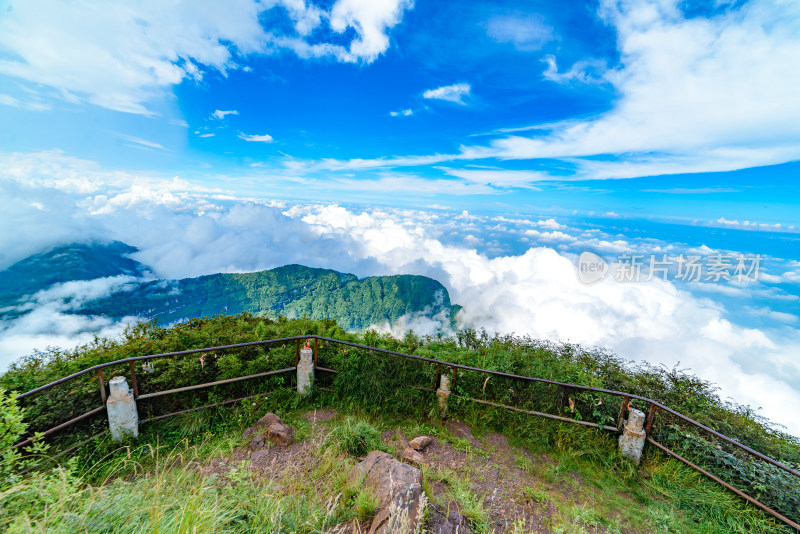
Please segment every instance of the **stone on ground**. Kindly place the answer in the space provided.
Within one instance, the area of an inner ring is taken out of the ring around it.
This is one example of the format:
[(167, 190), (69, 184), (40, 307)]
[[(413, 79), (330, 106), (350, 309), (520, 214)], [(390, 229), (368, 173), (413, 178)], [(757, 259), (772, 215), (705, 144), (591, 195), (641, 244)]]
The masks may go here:
[(422, 491), (422, 472), (417, 468), (399, 461), (389, 454), (381, 451), (372, 451), (366, 458), (354, 467), (350, 475), (353, 484), (363, 479), (364, 487), (374, 495), (378, 504), (377, 511), (367, 534), (413, 534), (417, 526), (423, 520), (424, 510), (424, 495)]
[(428, 436), (418, 436), (409, 442), (410, 447), (418, 451), (423, 451), (432, 441), (432, 437)]
[(250, 441), (249, 446), (251, 450), (257, 450), (263, 448), (268, 441), (280, 447), (287, 447), (292, 443), (294, 436), (294, 430), (291, 426), (287, 425), (276, 415), (272, 413), (267, 413), (261, 418), (251, 427), (244, 431), (243, 437), (254, 436)]

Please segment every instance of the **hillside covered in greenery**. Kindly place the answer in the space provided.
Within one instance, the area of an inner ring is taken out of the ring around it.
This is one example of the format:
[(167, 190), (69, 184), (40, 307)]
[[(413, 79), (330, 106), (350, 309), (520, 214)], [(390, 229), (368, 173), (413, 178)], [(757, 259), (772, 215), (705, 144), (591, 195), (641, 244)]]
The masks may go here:
[[(333, 318), (347, 330), (358, 330), (393, 322), (405, 315), (437, 316), (446, 325), (451, 319), (451, 303), (447, 289), (439, 282), (428, 277), (412, 275), (377, 276), (360, 279), (352, 274), (297, 265), (289, 265), (265, 271), (246, 273), (222, 273), (178, 280), (139, 280), (126, 284), (111, 295), (85, 303), (75, 313), (119, 318), (132, 316), (166, 325), (198, 317), (246, 312), (270, 316), (307, 317), (314, 319)], [(23, 297), (64, 282), (124, 275), (140, 278), (150, 271), (147, 267), (128, 256), (137, 250), (123, 243), (116, 242), (106, 245), (73, 244), (29, 257), (0, 273), (0, 310), (0, 319), (11, 319), (28, 312), (30, 307), (13, 305)]]
[(294, 264), (270, 270), (252, 273), (231, 274), (223, 273), (172, 281), (161, 280), (141, 283), (105, 298), (90, 302), (82, 308), (81, 313), (120, 317), (132, 315), (154, 319), (160, 324), (168, 324), (193, 318), (223, 313), (232, 314), (243, 312), (293, 318), (305, 316), (313, 319), (334, 318), (347, 330), (359, 330), (369, 326), (395, 322), (402, 315), (421, 313), (431, 316), (444, 312), (449, 320), (450, 312), (450, 300), (446, 288), (436, 281), (427, 277), (411, 275), (379, 276), (360, 279), (353, 275), (326, 269), (316, 269)]
[(148, 267), (128, 257), (138, 249), (121, 242), (116, 241), (108, 244), (82, 244), (78, 243), (59, 246), (28, 257), (14, 264), (0, 273), (0, 308), (13, 304), (21, 297), (47, 289), (58, 283), (73, 281), (84, 281), (107, 277), (123, 275), (141, 277), (149, 272)]
[[(427, 481), (458, 501), (475, 532), (492, 532), (488, 518), (495, 503), (480, 498), (459, 476), (482, 477), (486, 455), (451, 432), (438, 416), (432, 387), (440, 370), (436, 365), (323, 341), (319, 342), (319, 365), (339, 373), (318, 372), (312, 397), (302, 398), (295, 395), (293, 372), (139, 401), (143, 433), (138, 441), (119, 447), (103, 437), (50, 464), (61, 470), (51, 479), (41, 473), (27, 486), (23, 479), (9, 479), (19, 489), (35, 484), (71, 495), (86, 495), (99, 500), (97, 506), (84, 506), (79, 498), (10, 491), (0, 496), (0, 524), (55, 524), (49, 498), (58, 501), (61, 512), (115, 532), (137, 531), (120, 523), (110, 529), (105, 509), (126, 518), (134, 510), (151, 510), (150, 519), (198, 526), (197, 532), (247, 532), (255, 527), (274, 532), (322, 532), (356, 514), (355, 498), (340, 484), (343, 474), (332, 465), (352, 465), (352, 460), (330, 457), (322, 444), (307, 484), (296, 472), (291, 483), (272, 490), (250, 478), (244, 465), (237, 467), (235, 484), (219, 486), (190, 471), (170, 471), (154, 451), (177, 450), (178, 457), (223, 441), (231, 454), (241, 446), (241, 431), (267, 411), (273, 411), (304, 428), (299, 414), (324, 408), (351, 414), (385, 431), (399, 426), (421, 429), (466, 450), (473, 460), (464, 474), (427, 469)], [(455, 396), (450, 398), (450, 419), (467, 422), (478, 432), (503, 432), (522, 455), (516, 462), (525, 469), (542, 470), (543, 485), (519, 496), (534, 504), (555, 502), (560, 487), (593, 494), (592, 500), (560, 508), (546, 504), (541, 512), (573, 523), (544, 532), (626, 532), (633, 523), (640, 532), (764, 533), (789, 532), (785, 525), (648, 444), (641, 470), (619, 459), (615, 433), (470, 402), (468, 398), (600, 424), (616, 425), (620, 397), (462, 370), (453, 375)], [(196, 319), (165, 329), (148, 322), (129, 329), (122, 340), (100, 340), (75, 350), (39, 352), (16, 363), (0, 379), (0, 389), (24, 392), (92, 365), (137, 356), (293, 336), (318, 335), (486, 369), (621, 391), (649, 397), (796, 469), (800, 464), (800, 443), (747, 408), (718, 398), (714, 385), (679, 370), (648, 366), (634, 367), (605, 350), (464, 330), (451, 338), (407, 336), (401, 340), (371, 331), (353, 335), (331, 320), (268, 318), (245, 314)], [(793, 519), (800, 518), (800, 491), (791, 475), (745, 455), (661, 412), (654, 421), (654, 438)], [(157, 359), (149, 370), (136, 363), (141, 394), (293, 367), (295, 359), (295, 343), (281, 343)], [(98, 405), (97, 376), (89, 374), (22, 401), (29, 432), (49, 428)], [(187, 483), (213, 502), (256, 510), (259, 502), (270, 503), (269, 512), (232, 513), (202, 507), (214, 528), (202, 526), (185, 508), (148, 493), (147, 476), (183, 495)], [(49, 455), (103, 431), (107, 426), (102, 413), (49, 440)], [(258, 396), (233, 406), (162, 420), (153, 419), (175, 411), (252, 395)], [(128, 364), (106, 368), (104, 376), (128, 375)], [(210, 452), (195, 458), (194, 463), (211, 462)], [(63, 489), (64, 472), (72, 476), (69, 489)], [(310, 502), (305, 495), (328, 488)], [(647, 403), (634, 401), (634, 407), (647, 410)], [(138, 502), (131, 510), (116, 503)], [(192, 531), (168, 527), (163, 532)], [(175, 456), (167, 465), (180, 466)]]

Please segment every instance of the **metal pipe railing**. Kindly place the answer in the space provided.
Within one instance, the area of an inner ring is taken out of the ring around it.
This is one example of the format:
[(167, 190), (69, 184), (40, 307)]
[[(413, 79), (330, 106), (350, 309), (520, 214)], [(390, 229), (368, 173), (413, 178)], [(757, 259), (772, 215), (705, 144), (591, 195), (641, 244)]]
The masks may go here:
[[(318, 363), (318, 342), (322, 341), (372, 352), (415, 360), (437, 365), (437, 378), (443, 366), (452, 369), (455, 377), (456, 370), (472, 371), (515, 380), (553, 385), (574, 390), (600, 393), (621, 397), (622, 403), (616, 427), (591, 423), (584, 421), (462, 396), (462, 398), (482, 404), (528, 414), (619, 432), (626, 408), (632, 399), (650, 404), (646, 425), (647, 441), (659, 449), (681, 461), (744, 498), (794, 528), (800, 530), (800, 525), (688, 460), (650, 437), (657, 410), (661, 410), (727, 443), (752, 456), (770, 464), (796, 477), (800, 477), (800, 472), (688, 417), (650, 398), (625, 392), (508, 373), (419, 356), (316, 335), (305, 335), (171, 352), (132, 357), (96, 365), (18, 395), (18, 399), (26, 398), (94, 371), (98, 374), (101, 399), (105, 403), (106, 393), (102, 370), (111, 366), (129, 363), (134, 396), (138, 401), (164, 395), (182, 392), (292, 371), (297, 366), (257, 374), (156, 392), (140, 394), (135, 371), (135, 362), (169, 357), (296, 341), (296, 359), (299, 358), (300, 340), (314, 341), (314, 365)], [(49, 435), (98, 413), (106, 407), (102, 406), (42, 432)], [(152, 421), (199, 409), (229, 404), (242, 399), (235, 399), (210, 405), (157, 416), (141, 422)], [(318, 370), (331, 373), (340, 371), (319, 366)], [(32, 440), (28, 439), (14, 446), (19, 447), (30, 444)], [(428, 388), (412, 386), (425, 391), (435, 391)]]

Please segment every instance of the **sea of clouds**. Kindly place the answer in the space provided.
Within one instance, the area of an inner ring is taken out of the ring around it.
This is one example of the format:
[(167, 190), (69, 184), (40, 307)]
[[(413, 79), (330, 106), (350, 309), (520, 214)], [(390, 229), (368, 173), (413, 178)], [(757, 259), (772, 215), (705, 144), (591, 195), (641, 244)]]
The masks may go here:
[[(722, 396), (762, 409), (762, 414), (800, 435), (800, 416), (791, 407), (800, 405), (800, 334), (791, 313), (759, 328), (736, 322), (731, 309), (738, 301), (723, 301), (712, 291), (692, 291), (667, 279), (624, 283), (610, 279), (591, 285), (581, 283), (575, 272), (575, 252), (584, 248), (604, 253), (631, 251), (672, 251), (674, 244), (608, 235), (594, 228), (579, 228), (557, 217), (477, 215), (457, 210), (433, 209), (418, 210), (349, 205), (330, 202), (298, 203), (236, 198), (179, 181), (115, 176), (114, 180), (74, 179), (70, 174), (31, 179), (23, 172), (14, 179), (0, 182), (0, 207), (7, 214), (0, 221), (0, 269), (33, 254), (62, 243), (119, 240), (139, 248), (134, 258), (151, 267), (157, 277), (174, 279), (212, 273), (255, 271), (292, 263), (336, 269), (362, 276), (403, 273), (427, 275), (446, 285), (452, 301), (465, 307), (457, 317), (457, 326), (605, 347), (625, 358), (684, 368), (720, 385)], [(107, 294), (131, 279), (119, 277), (59, 285), (27, 298), (20, 308), (30, 312), (0, 327), (0, 369), (21, 356), (49, 346), (71, 347), (91, 340), (96, 335), (117, 337), (134, 316), (119, 321), (70, 314), (85, 300)], [(447, 327), (446, 318), (418, 314), (378, 328), (398, 334), (410, 328), (423, 335)], [(723, 288), (719, 294), (744, 296), (759, 292), (776, 299), (797, 300), (796, 296), (761, 282)], [(773, 283), (797, 281), (800, 264), (785, 261), (780, 271), (766, 275)], [(502, 253), (512, 241), (519, 252)]]

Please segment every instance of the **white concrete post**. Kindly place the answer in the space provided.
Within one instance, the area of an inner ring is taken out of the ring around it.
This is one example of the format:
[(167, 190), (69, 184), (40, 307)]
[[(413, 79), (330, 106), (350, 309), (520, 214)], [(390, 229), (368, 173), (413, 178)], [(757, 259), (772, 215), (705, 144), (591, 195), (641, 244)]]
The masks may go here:
[(645, 416), (644, 412), (631, 408), (627, 422), (624, 426), (622, 435), (619, 438), (619, 446), (622, 457), (627, 459), (639, 465), (646, 437), (646, 434), (643, 427)]
[(446, 415), (447, 411), (448, 400), (451, 392), (450, 389), (450, 377), (446, 374), (440, 374), (440, 385), (437, 391), (438, 403), (440, 410), (442, 416)]
[(300, 358), (297, 367), (297, 391), (302, 395), (310, 394), (314, 375), (313, 349), (309, 348), (303, 348), (300, 352)]
[(127, 437), (137, 437), (139, 420), (136, 403), (131, 389), (129, 389), (126, 379), (120, 375), (112, 378), (109, 382), (110, 395), (107, 400), (106, 405), (109, 424), (112, 439), (119, 441)]

